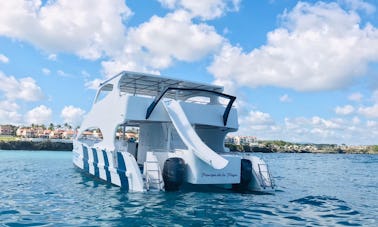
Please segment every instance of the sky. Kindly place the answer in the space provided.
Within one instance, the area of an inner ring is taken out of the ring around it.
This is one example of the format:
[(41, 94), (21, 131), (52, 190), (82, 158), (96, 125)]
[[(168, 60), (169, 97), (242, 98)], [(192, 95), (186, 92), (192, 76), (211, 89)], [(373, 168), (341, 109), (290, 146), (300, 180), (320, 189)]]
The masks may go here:
[(225, 86), (225, 92), (237, 96), (236, 106), (239, 114), (239, 131), (233, 135), (255, 136), (259, 139), (276, 140), (304, 143), (328, 143), (362, 145), (378, 144), (378, 0), (299, 1), (289, 0), (205, 0), (201, 1), (179, 0), (43, 0), (13, 0), (0, 2), (0, 124), (28, 125), (33, 124), (70, 124), (77, 127), (90, 109), (99, 83), (123, 70), (145, 72), (198, 82), (210, 83)]

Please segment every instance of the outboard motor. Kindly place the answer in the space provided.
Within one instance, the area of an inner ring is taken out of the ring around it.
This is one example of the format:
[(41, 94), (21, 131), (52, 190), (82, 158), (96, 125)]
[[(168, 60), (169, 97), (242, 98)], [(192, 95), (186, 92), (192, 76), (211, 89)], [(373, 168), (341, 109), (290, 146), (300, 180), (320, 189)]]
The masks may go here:
[(241, 191), (243, 190), (247, 190), (248, 188), (248, 186), (251, 181), (253, 177), (252, 168), (252, 163), (250, 160), (246, 159), (241, 159), (241, 166), (240, 179), (240, 183), (238, 184), (233, 184), (232, 186), (233, 190)]
[(184, 180), (185, 166), (183, 159), (176, 157), (172, 158), (170, 158), (165, 161), (163, 169), (163, 176), (164, 186), (166, 191), (175, 191), (179, 189), (179, 188), (182, 184)]

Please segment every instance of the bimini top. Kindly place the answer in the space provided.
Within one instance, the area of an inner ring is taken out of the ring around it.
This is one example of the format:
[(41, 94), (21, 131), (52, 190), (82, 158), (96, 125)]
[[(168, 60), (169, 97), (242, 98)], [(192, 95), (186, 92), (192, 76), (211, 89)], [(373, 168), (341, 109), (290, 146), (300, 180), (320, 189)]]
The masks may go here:
[[(223, 87), (209, 84), (192, 82), (184, 80), (172, 79), (172, 78), (154, 75), (144, 73), (124, 71), (107, 80), (100, 84), (101, 90), (112, 90), (112, 85), (111, 83), (114, 79), (119, 78), (118, 84), (120, 92), (123, 92), (136, 95), (152, 96), (155, 97), (166, 89), (170, 87), (183, 88), (183, 90), (178, 92), (175, 90), (171, 90), (166, 92), (165, 97), (184, 99), (192, 96), (200, 90), (207, 90), (217, 92), (223, 92)], [(186, 89), (194, 89), (192, 90), (184, 90)]]

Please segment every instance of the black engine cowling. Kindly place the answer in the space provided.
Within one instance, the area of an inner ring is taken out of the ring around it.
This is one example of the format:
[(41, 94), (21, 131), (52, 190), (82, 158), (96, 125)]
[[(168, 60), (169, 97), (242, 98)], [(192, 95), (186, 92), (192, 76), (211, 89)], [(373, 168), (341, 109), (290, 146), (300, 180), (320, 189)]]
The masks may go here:
[(233, 184), (233, 187), (231, 187), (235, 190), (244, 190), (248, 189), (248, 186), (251, 181), (253, 177), (252, 168), (252, 164), (250, 160), (246, 159), (241, 159), (240, 182), (239, 184)]
[(166, 191), (175, 191), (179, 189), (179, 188), (182, 184), (184, 180), (185, 167), (185, 163), (182, 158), (173, 157), (175, 158), (170, 158), (165, 161), (163, 169), (163, 176), (164, 186)]

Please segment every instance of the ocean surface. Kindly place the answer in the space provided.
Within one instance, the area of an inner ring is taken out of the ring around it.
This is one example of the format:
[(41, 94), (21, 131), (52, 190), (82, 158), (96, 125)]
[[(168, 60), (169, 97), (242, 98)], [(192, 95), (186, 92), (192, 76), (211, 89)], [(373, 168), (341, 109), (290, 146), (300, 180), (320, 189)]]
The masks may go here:
[(305, 226), (378, 226), (378, 155), (318, 154), (268, 154), (256, 153), (269, 164), (278, 188), (274, 195), (245, 194), (224, 191), (210, 192), (203, 191), (191, 192), (175, 192), (129, 193), (84, 174), (74, 167), (71, 160), (71, 152), (25, 151), (0, 151), (0, 226), (285, 226), (290, 225)]

